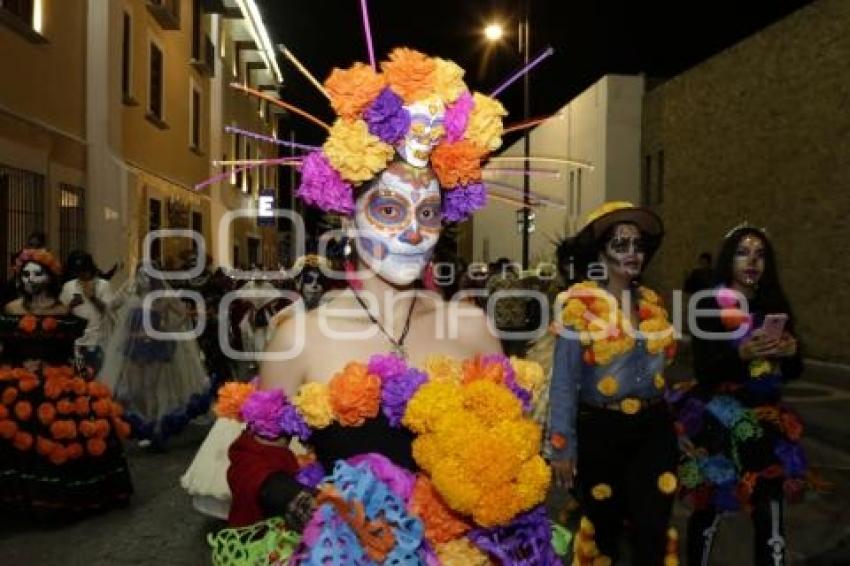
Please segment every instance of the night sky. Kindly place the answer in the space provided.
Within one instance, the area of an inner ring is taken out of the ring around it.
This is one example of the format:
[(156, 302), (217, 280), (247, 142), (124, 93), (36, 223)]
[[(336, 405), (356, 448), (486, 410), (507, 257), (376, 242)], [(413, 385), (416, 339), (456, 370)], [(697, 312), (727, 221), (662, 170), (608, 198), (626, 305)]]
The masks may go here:
[[(551, 44), (557, 52), (533, 72), (531, 82), (531, 117), (554, 112), (606, 73), (645, 74), (651, 79), (670, 78), (810, 2), (806, 0), (727, 0), (674, 2), (650, 0), (530, 0), (532, 56)], [(380, 60), (394, 46), (406, 46), (456, 61), (466, 70), (467, 85), (486, 94), (522, 63), (517, 49), (516, 26), (522, 15), (522, 0), (433, 0), (422, 2), (390, 0), (369, 0), (369, 6), (376, 57)], [(283, 42), (321, 82), (335, 65), (345, 67), (356, 61), (368, 62), (358, 0), (257, 0), (274, 43)], [(282, 57), (280, 63), (286, 81), (281, 96), (329, 121), (334, 117), (325, 99)], [(506, 123), (514, 123), (522, 118), (522, 88), (520, 80), (499, 97), (511, 113)], [(495, 18), (503, 22), (509, 33), (500, 45), (487, 47), (480, 33), (484, 25)], [(299, 120), (291, 122), (300, 140), (321, 143), (324, 132)]]

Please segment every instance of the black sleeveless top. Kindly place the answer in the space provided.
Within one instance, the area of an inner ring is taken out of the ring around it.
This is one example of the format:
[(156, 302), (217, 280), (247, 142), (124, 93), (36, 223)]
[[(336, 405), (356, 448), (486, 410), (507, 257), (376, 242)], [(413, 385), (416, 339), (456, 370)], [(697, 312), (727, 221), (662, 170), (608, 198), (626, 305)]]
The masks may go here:
[(313, 448), (317, 458), (327, 473), (331, 473), (336, 461), (368, 453), (378, 453), (388, 458), (395, 464), (412, 471), (418, 468), (412, 456), (413, 433), (404, 427), (392, 427), (382, 412), (377, 417), (367, 420), (363, 425), (355, 427), (343, 426), (338, 423), (334, 423), (327, 427), (313, 431), (309, 443)]

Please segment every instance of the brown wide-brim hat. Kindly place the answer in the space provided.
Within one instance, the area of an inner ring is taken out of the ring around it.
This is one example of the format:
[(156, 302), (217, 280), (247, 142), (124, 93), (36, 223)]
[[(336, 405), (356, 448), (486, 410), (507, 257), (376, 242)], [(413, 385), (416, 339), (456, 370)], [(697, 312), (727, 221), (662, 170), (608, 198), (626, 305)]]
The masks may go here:
[(659, 240), (664, 236), (664, 227), (661, 218), (654, 212), (646, 208), (638, 207), (627, 201), (611, 201), (604, 204), (588, 214), (583, 227), (576, 236), (580, 240), (589, 239), (596, 240), (604, 235), (611, 227), (621, 223), (630, 223), (635, 225), (646, 235)]

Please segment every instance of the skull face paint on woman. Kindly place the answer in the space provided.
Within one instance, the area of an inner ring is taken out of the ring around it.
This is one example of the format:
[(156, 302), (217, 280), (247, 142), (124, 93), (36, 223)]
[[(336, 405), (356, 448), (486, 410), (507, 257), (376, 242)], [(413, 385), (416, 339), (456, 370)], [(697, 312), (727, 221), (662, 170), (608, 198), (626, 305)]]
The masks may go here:
[(401, 161), (396, 161), (389, 166), (357, 200), (354, 226), (357, 232), (356, 247), (361, 260), (372, 270), (387, 281), (395, 285), (409, 285), (418, 278), (430, 259), (442, 229), (441, 198), (439, 183), (430, 168), (417, 169)]
[(642, 233), (636, 225), (628, 223), (620, 223), (614, 227), (611, 237), (606, 244), (602, 255), (609, 271), (627, 279), (633, 279), (639, 276), (643, 269), (646, 256), (646, 245)]
[(409, 129), (403, 140), (396, 147), (398, 153), (406, 162), (415, 167), (423, 167), (427, 166), (430, 155), (435, 146), (439, 143), (445, 134), (444, 120), (445, 116), (445, 108), (443, 102), (435, 98), (430, 100), (420, 101), (405, 106), (411, 120)]
[(50, 277), (47, 271), (43, 266), (36, 262), (31, 261), (24, 264), (20, 274), (23, 293), (29, 296), (34, 296), (39, 294), (45, 290), (49, 282)]

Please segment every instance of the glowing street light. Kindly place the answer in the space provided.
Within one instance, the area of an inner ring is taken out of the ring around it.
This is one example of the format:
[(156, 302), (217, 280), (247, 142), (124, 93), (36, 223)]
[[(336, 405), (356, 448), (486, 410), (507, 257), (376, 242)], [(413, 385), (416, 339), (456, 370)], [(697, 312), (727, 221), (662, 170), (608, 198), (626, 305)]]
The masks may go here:
[(495, 42), (500, 40), (504, 35), (504, 30), (501, 24), (497, 23), (491, 23), (484, 28), (484, 35), (487, 40), (491, 42)]

